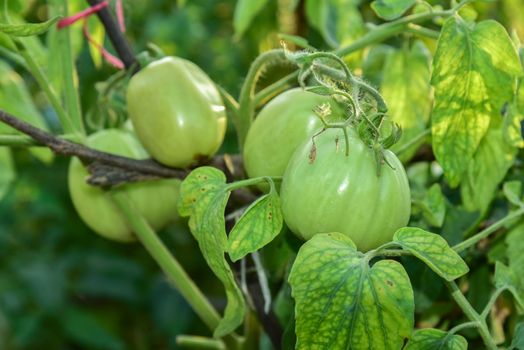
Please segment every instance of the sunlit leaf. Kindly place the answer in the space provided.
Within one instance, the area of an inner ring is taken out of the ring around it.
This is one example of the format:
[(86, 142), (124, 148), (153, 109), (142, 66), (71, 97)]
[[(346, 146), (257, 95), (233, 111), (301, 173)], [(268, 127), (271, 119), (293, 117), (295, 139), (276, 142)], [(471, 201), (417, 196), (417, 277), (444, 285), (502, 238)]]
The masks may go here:
[(468, 344), (465, 338), (456, 334), (451, 335), (439, 329), (425, 329), (417, 330), (410, 339), (406, 345), (405, 350), (467, 350)]
[(434, 154), (444, 170), (445, 176), (452, 187), (457, 186), (489, 127), (491, 118), (500, 118), (499, 112), (504, 104), (511, 98), (514, 78), (522, 73), (522, 71), (516, 49), (503, 26), (492, 20), (484, 21), (477, 24), (468, 23), (455, 16), (448, 19), (443, 26), (433, 64), (432, 84), (435, 89), (435, 104), (432, 114), (432, 135)]
[(425, 231), (419, 228), (409, 227), (398, 229), (395, 234), (393, 240), (402, 246), (402, 248), (408, 250), (415, 256), (421, 260), (436, 273), (447, 281), (452, 281), (465, 274), (469, 271), (469, 268), (459, 255), (449, 246), (445, 239), (439, 235)]
[(296, 321), (297, 349), (372, 349), (396, 350), (401, 348), (405, 340), (411, 333), (414, 320), (414, 308), (413, 293), (408, 276), (401, 264), (392, 260), (382, 260), (370, 266), (363, 253), (358, 252), (350, 239), (339, 233), (331, 233), (316, 235), (302, 246), (293, 265), (289, 279), (292, 289), (292, 295), (296, 302)]

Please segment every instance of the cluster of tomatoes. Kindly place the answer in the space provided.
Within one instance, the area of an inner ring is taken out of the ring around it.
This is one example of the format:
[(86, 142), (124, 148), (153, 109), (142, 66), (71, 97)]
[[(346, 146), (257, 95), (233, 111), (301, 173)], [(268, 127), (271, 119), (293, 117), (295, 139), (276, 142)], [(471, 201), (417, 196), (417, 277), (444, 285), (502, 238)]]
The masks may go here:
[[(367, 251), (389, 241), (397, 229), (406, 225), (410, 215), (410, 194), (408, 182), (403, 166), (394, 154), (386, 150), (384, 154), (385, 161), (378, 175), (375, 154), (350, 127), (347, 131), (349, 135), (346, 142), (341, 129), (323, 129), (325, 120), (321, 121), (314, 110), (320, 105), (331, 110), (327, 122), (344, 120), (344, 111), (334, 99), (297, 88), (285, 92), (271, 100), (260, 112), (249, 130), (243, 150), (244, 164), (249, 177), (282, 177), (280, 192), (285, 222), (294, 233), (306, 240), (319, 232), (341, 232), (349, 236), (360, 250)], [(226, 127), (225, 108), (219, 92), (209, 77), (193, 63), (179, 58), (168, 57), (152, 63), (135, 75), (129, 83), (127, 94), (128, 113), (133, 125), (134, 133), (122, 130), (104, 130), (89, 137), (88, 145), (96, 149), (138, 159), (152, 157), (159, 162), (172, 167), (183, 168), (193, 165), (217, 152), (223, 140)], [(86, 183), (87, 171), (78, 159), (71, 161), (69, 181), (71, 196), (79, 215), (96, 232), (106, 237), (122, 241), (133, 240), (133, 235), (125, 220), (103, 191)], [(127, 184), (118, 189), (127, 193), (140, 213), (155, 229), (159, 229), (175, 217), (179, 180), (158, 180), (134, 184)]]

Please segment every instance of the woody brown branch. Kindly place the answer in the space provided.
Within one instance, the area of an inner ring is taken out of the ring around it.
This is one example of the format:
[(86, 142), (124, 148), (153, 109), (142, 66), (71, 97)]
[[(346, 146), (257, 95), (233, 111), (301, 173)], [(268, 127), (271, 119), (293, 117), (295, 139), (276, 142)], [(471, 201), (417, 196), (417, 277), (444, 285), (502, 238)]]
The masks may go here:
[[(75, 156), (81, 159), (92, 175), (89, 182), (94, 185), (109, 187), (127, 182), (134, 182), (162, 178), (175, 178), (184, 179), (189, 174), (189, 169), (178, 169), (167, 167), (151, 159), (138, 160), (92, 149), (84, 145), (65, 140), (38, 128), (0, 109), (0, 121), (12, 127), (20, 132), (33, 138), (36, 142), (49, 148), (57, 155)], [(226, 156), (216, 156), (206, 164), (222, 169), (230, 179), (242, 177), (242, 166), (240, 157), (236, 156), (226, 158)]]

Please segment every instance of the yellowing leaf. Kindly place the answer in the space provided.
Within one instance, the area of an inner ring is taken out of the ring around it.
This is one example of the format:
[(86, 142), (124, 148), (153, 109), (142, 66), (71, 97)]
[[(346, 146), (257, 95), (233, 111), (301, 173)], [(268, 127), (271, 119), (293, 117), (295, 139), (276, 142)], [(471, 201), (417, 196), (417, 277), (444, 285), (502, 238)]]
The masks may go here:
[(498, 117), (502, 106), (511, 98), (514, 78), (522, 73), (522, 71), (516, 49), (504, 28), (499, 23), (489, 20), (477, 24), (467, 23), (456, 17), (451, 17), (445, 22), (439, 40), (433, 66), (432, 84), (435, 89), (435, 104), (432, 114), (432, 135), (434, 153), (441, 166), (450, 185), (455, 188), (459, 183), (468, 165), (489, 127), (491, 118)]
[(414, 298), (408, 275), (400, 263), (392, 260), (382, 260), (370, 266), (363, 253), (357, 251), (352, 241), (340, 232), (316, 235), (302, 246), (293, 265), (289, 279), (296, 304), (295, 310), (296, 320), (297, 349), (351, 349), (358, 350), (372, 349), (395, 350), (402, 348), (405, 339), (411, 334), (414, 320)]

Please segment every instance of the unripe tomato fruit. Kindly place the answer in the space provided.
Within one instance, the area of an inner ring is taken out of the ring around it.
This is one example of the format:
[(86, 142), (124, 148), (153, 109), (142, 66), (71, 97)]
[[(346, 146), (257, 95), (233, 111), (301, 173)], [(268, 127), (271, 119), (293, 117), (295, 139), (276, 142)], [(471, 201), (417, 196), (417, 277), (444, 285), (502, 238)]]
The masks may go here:
[[(73, 158), (70, 163), (68, 180), (70, 195), (75, 208), (82, 220), (94, 231), (107, 238), (125, 242), (135, 240), (133, 233), (122, 214), (106, 193), (98, 187), (87, 184), (86, 180), (89, 174), (79, 159)], [(154, 229), (159, 229), (177, 217), (177, 202), (180, 184), (180, 180), (174, 179), (164, 179), (123, 185), (119, 187), (117, 191), (125, 191), (137, 209)], [(114, 129), (108, 129), (96, 133), (90, 136), (87, 141), (88, 146), (98, 150), (137, 159), (146, 159), (148, 155), (134, 135), (126, 131)]]
[(133, 76), (129, 84), (127, 92), (127, 100), (128, 112), (140, 141), (153, 158), (166, 165), (174, 167), (187, 167), (201, 159), (214, 155), (222, 143), (226, 128), (226, 119), (225, 108), (220, 95), (216, 87), (209, 77), (197, 66), (191, 62), (181, 58), (173, 57), (166, 57), (149, 65)]
[(349, 156), (345, 151), (345, 141), (342, 131), (338, 129), (329, 129), (315, 139), (316, 155), (311, 161), (312, 140), (308, 141), (298, 148), (289, 163), (284, 175), (281, 188), (282, 208), (286, 224), (296, 234), (306, 240), (310, 239), (315, 233), (340, 232), (348, 236), (356, 245), (360, 251), (367, 251), (391, 240), (396, 230), (407, 225), (410, 216), (411, 204), (408, 180), (402, 164), (392, 152), (386, 150), (384, 156), (392, 167), (382, 163), (379, 177), (373, 151), (361, 141), (354, 131), (349, 131)]
[(343, 119), (342, 112), (334, 100), (329, 97), (306, 91), (300, 88), (295, 88), (282, 93), (270, 101), (260, 112), (249, 129), (246, 139), (243, 152), (245, 169), (249, 177), (272, 176), (282, 176), (289, 160), (298, 146), (322, 128), (323, 124), (315, 112), (314, 108), (327, 102), (331, 107), (332, 113), (326, 121), (334, 121)]

